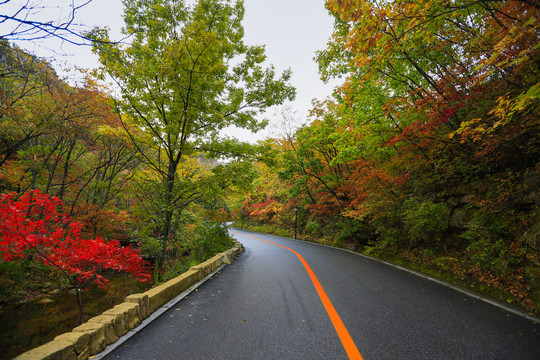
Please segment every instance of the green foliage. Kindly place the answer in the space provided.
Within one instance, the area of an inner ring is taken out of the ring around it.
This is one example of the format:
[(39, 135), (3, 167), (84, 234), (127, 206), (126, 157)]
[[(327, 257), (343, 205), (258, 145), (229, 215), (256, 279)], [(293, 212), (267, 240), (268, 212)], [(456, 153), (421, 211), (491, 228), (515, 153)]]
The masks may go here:
[(468, 245), (466, 249), (467, 255), (472, 263), (476, 263), (482, 266), (503, 274), (507, 264), (506, 258), (509, 251), (509, 247), (504, 240), (509, 237), (509, 233), (507, 225), (499, 220), (494, 214), (478, 212), (477, 211), (471, 220), (467, 225), (467, 230), (460, 234), (460, 237), (468, 241)]
[[(161, 256), (175, 235), (182, 211), (200, 198), (221, 196), (224, 189), (247, 182), (253, 173), (247, 169), (264, 148), (221, 135), (223, 130), (231, 125), (256, 132), (266, 126), (266, 121), (257, 119), (256, 115), (269, 107), (294, 98), (295, 90), (289, 84), (290, 70), (277, 77), (273, 67), (262, 68), (266, 57), (262, 46), (244, 45), (242, 20), (244, 15), (243, 2), (214, 0), (182, 1), (150, 0), (124, 2), (125, 35), (134, 35), (129, 45), (98, 41), (94, 48), (103, 66), (99, 75), (112, 77), (120, 89), (121, 97), (115, 100), (116, 109), (128, 118), (131, 126), (124, 121), (124, 128), (149, 170), (142, 181), (147, 183), (142, 189), (158, 189), (143, 192), (144, 201), (152, 204), (145, 209), (161, 240)], [(108, 33), (103, 30), (95, 30), (92, 35), (97, 40), (108, 40)], [(193, 159), (199, 159), (199, 166), (192, 166)], [(158, 259), (158, 268), (164, 259)]]
[[(275, 229), (276, 218), (290, 230), (291, 208), (299, 206), (304, 212), (299, 219), (299, 233), (322, 242), (344, 245), (350, 242), (365, 244), (367, 253), (393, 254), (453, 273), (460, 278), (470, 276), (491, 286), (505, 286), (524, 298), (529, 291), (520, 272), (525, 264), (538, 264), (538, 251), (529, 248), (527, 256), (518, 244), (533, 224), (535, 210), (538, 206), (538, 159), (540, 155), (539, 91), (540, 74), (538, 70), (540, 10), (529, 2), (510, 1), (482, 2), (433, 0), (421, 1), (328, 0), (325, 5), (335, 18), (334, 31), (326, 49), (318, 52), (317, 59), (322, 78), (345, 77), (345, 82), (335, 90), (333, 99), (314, 103), (309, 119), (303, 126), (274, 141), (275, 156), (267, 171), (259, 173), (257, 184), (273, 184), (267, 188), (258, 185), (235, 200), (258, 225)], [(512, 271), (512, 281), (505, 278)]]
[(500, 272), (505, 265), (504, 262), (505, 256), (509, 250), (503, 240), (494, 240), (488, 237), (483, 237), (481, 238), (475, 238), (470, 240), (470, 244), (467, 248), (467, 252), (470, 259), (473, 263), (477, 263), (484, 267)]
[(188, 247), (191, 255), (192, 262), (199, 263), (216, 254), (230, 248), (234, 245), (234, 241), (229, 235), (227, 226), (221, 223), (202, 223), (198, 225), (195, 238), (188, 243)]
[(138, 238), (137, 237), (137, 241), (141, 244), (141, 250), (144, 255), (151, 257), (158, 257), (161, 251), (161, 244), (159, 238), (152, 236), (146, 236), (148, 237)]
[(306, 230), (307, 234), (314, 235), (319, 235), (321, 227), (322, 227), (320, 223), (315, 221), (308, 221), (305, 226), (305, 232)]
[(30, 264), (25, 264), (21, 261), (22, 262), (6, 262), (0, 261), (0, 302), (5, 302), (9, 300), (13, 297), (15, 292), (20, 288), (22, 284), (28, 283), (28, 277), (27, 266)]
[(445, 204), (432, 202), (428, 200), (420, 201), (415, 198), (409, 198), (403, 202), (402, 209), (403, 222), (405, 226), (405, 230), (409, 240), (409, 248), (417, 244), (423, 242), (428, 246), (437, 246), (442, 238), (442, 233), (447, 230), (449, 223), (449, 209)]
[(343, 219), (345, 220), (338, 224), (339, 233), (336, 239), (336, 243), (340, 244), (348, 242), (354, 242), (358, 244), (366, 244), (370, 240), (371, 236), (370, 230), (367, 225), (361, 222), (355, 220), (347, 219)]
[(385, 212), (384, 216), (377, 218), (373, 225), (375, 229), (375, 232), (380, 240), (380, 244), (393, 244), (400, 243), (404, 237), (403, 234), (403, 222), (401, 221), (401, 217), (397, 214), (397, 209), (389, 209), (389, 211)]
[(46, 265), (30, 260), (23, 260), (16, 262), (8, 262), (0, 261), (0, 303), (17, 300), (19, 291), (32, 291), (41, 284), (46, 281), (52, 281), (62, 283), (62, 279), (60, 274), (50, 269)]
[(192, 266), (196, 265), (210, 258), (216, 254), (229, 249), (234, 245), (234, 241), (230, 236), (228, 232), (228, 227), (221, 223), (201, 222), (196, 224), (186, 225), (182, 232), (182, 239), (171, 242), (166, 255), (165, 265), (163, 273), (160, 277), (161, 281), (165, 281), (179, 275), (187, 270)]
[(230, 236), (228, 232), (228, 227), (223, 223), (203, 219), (204, 214), (200, 208), (192, 207), (193, 209), (184, 211), (180, 218), (181, 223), (178, 225), (179, 229), (175, 232), (175, 236), (168, 239), (166, 247), (163, 247), (163, 239), (155, 234), (151, 234), (149, 228), (144, 229), (142, 232), (137, 230), (133, 235), (141, 245), (142, 253), (158, 261), (162, 261), (162, 265), (161, 269), (155, 268), (155, 272), (160, 271), (160, 274), (155, 274), (158, 282), (162, 282), (179, 275), (191, 267), (204, 261), (216, 254), (231, 248), (234, 244), (234, 240)]

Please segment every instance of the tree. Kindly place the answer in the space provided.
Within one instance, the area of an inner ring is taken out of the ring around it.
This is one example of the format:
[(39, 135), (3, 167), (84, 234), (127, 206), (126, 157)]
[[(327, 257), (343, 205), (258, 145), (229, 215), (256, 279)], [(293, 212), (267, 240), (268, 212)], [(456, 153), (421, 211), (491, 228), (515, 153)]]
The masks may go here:
[[(66, 2), (61, 0), (27, 0), (23, 1), (17, 0), (2, 0), (0, 3), (0, 38), (12, 41), (16, 40), (21, 41), (33, 41), (54, 37), (70, 43), (80, 45), (89, 43), (87, 35), (85, 36), (81, 25), (76, 22), (77, 12), (82, 8), (88, 5), (93, 0), (75, 0), (66, 5)], [(43, 14), (55, 8), (60, 10), (56, 19), (49, 19), (43, 18)]]
[(49, 124), (41, 119), (34, 121), (27, 121), (23, 103), (30, 98), (39, 96), (57, 85), (60, 81), (51, 67), (46, 62), (28, 54), (15, 46), (10, 46), (8, 42), (0, 39), (0, 161), (1, 166), (32, 140), (38, 137), (45, 132)]
[(113, 113), (107, 96), (103, 87), (99, 86), (86, 74), (84, 83), (77, 86), (72, 86), (58, 78), (48, 63), (32, 56), (19, 49), (6, 47), (0, 67), (2, 71), (0, 80), (0, 189), (22, 193), (37, 188), (46, 193), (61, 198), (69, 214), (85, 224), (85, 233), (125, 240), (128, 232), (126, 228), (121, 229), (119, 225), (127, 219), (126, 214), (122, 212), (121, 199), (126, 196), (126, 185), (140, 164), (136, 150), (123, 130), (118, 114)]
[(141, 281), (146, 282), (151, 279), (145, 262), (139, 255), (139, 251), (130, 247), (121, 247), (117, 241), (105, 241), (99, 237), (92, 239), (82, 239), (81, 234), (82, 224), (73, 221), (58, 209), (62, 206), (62, 201), (56, 197), (51, 197), (35, 189), (17, 199), (14, 193), (2, 194), (0, 200), (0, 257), (6, 262), (23, 260), (37, 261), (51, 268), (58, 274), (66, 279), (76, 289), (79, 309), (79, 322), (82, 322), (83, 310), (83, 304), (81, 291), (93, 283), (103, 288), (107, 288), (108, 280), (101, 275), (101, 271), (107, 269), (126, 272), (135, 276)]
[(286, 71), (276, 80), (273, 66), (263, 70), (261, 64), (265, 61), (264, 46), (248, 46), (243, 43), (243, 28), (241, 23), (244, 13), (243, 3), (218, 0), (200, 0), (191, 5), (184, 1), (153, 0), (141, 1), (125, 1), (125, 32), (135, 34), (130, 46), (109, 45), (106, 31), (98, 31), (93, 34), (95, 40), (100, 41), (95, 48), (100, 57), (103, 72), (114, 80), (121, 93), (121, 98), (116, 101), (116, 107), (147, 135), (140, 138), (129, 132), (132, 141), (159, 181), (161, 204), (153, 215), (164, 250), (173, 232), (174, 218), (179, 216), (182, 208), (202, 194), (197, 190), (185, 192), (178, 166), (189, 157), (204, 153), (208, 157), (228, 160), (215, 168), (222, 172), (240, 162), (250, 162), (258, 153), (257, 147), (234, 139), (221, 136), (220, 131), (231, 125), (256, 131), (264, 127), (266, 122), (256, 120), (256, 114), (271, 106), (293, 98), (296, 91), (287, 83), (290, 77), (290, 71)]

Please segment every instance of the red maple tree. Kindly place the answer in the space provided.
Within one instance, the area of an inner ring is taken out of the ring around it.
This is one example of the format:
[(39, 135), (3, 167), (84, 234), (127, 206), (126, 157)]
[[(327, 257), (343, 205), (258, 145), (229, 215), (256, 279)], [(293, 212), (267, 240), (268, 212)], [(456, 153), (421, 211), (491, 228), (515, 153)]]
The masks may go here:
[(79, 321), (82, 322), (82, 303), (81, 290), (95, 284), (105, 289), (108, 285), (109, 281), (101, 275), (101, 271), (107, 269), (129, 273), (143, 282), (149, 282), (151, 278), (150, 272), (146, 262), (141, 258), (139, 250), (131, 247), (122, 247), (119, 242), (114, 240), (106, 241), (100, 237), (92, 239), (82, 239), (81, 234), (82, 224), (74, 221), (60, 210), (63, 202), (58, 198), (47, 195), (38, 190), (33, 190), (16, 199), (16, 193), (2, 194), (0, 198), (0, 258), (6, 262), (17, 261), (23, 259), (40, 262), (55, 269), (70, 282), (77, 292), (77, 297), (80, 313)]

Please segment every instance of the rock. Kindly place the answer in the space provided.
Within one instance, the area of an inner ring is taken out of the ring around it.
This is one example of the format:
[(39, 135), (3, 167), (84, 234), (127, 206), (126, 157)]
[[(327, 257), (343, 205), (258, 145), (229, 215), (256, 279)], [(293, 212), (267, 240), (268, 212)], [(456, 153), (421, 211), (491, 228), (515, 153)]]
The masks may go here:
[(53, 302), (55, 301), (49, 298), (44, 298), (38, 301), (37, 302), (37, 303), (42, 304), (48, 304)]
[(523, 236), (523, 240), (527, 245), (536, 250), (540, 250), (540, 213), (539, 211), (536, 217), (535, 222), (532, 226)]
[(469, 204), (475, 202), (477, 198), (475, 194), (468, 194), (470, 195), (466, 195), (462, 197), (461, 196), (460, 203), (463, 204)]
[(21, 291), (17, 291), (16, 294), (17, 297), (28, 297), (29, 295), (26, 291), (22, 290)]
[(459, 205), (460, 201), (460, 199), (455, 197), (450, 197), (452, 198), (449, 198), (447, 202), (450, 206), (455, 207)]
[(141, 317), (139, 313), (139, 305), (136, 303), (131, 303), (125, 302), (115, 306), (113, 309), (118, 309), (122, 311), (126, 312), (126, 319), (128, 331), (135, 328), (141, 323)]
[(538, 191), (533, 191), (529, 192), (524, 196), (522, 201), (526, 204), (540, 204), (540, 192)]
[(522, 182), (526, 189), (538, 189), (540, 186), (540, 175), (538, 172), (537, 174), (535, 170), (529, 170), (524, 174)]
[(43, 288), (46, 289), (50, 287), (51, 285), (52, 287), (52, 283), (50, 282), (44, 282), (42, 285)]
[(77, 332), (88, 333), (90, 336), (89, 344), (88, 345), (90, 349), (90, 355), (92, 356), (104, 350), (106, 345), (105, 330), (106, 325), (98, 323), (85, 323), (73, 329), (73, 332)]
[(72, 344), (69, 342), (61, 340), (55, 340), (44, 344), (36, 348), (30, 350), (16, 357), (17, 360), (34, 360), (38, 359), (49, 360), (62, 360), (66, 360), (77, 359), (77, 355), (76, 355)]
[(54, 283), (52, 283), (48, 288), (48, 290), (55, 290), (60, 289), (60, 286), (58, 284)]
[(122, 336), (127, 333), (131, 329), (128, 329), (128, 318), (127, 320), (128, 311), (120, 309), (113, 309), (106, 310), (101, 316), (109, 316), (113, 318), (113, 322), (114, 330), (117, 336)]
[(466, 210), (462, 208), (456, 208), (452, 213), (449, 220), (449, 225), (452, 227), (460, 228), (464, 228), (468, 221), (469, 216)]
[(149, 299), (147, 294), (134, 294), (127, 296), (125, 300), (126, 302), (137, 303), (139, 306), (139, 315), (142, 317), (139, 319), (143, 320), (149, 316)]
[(86, 347), (84, 351), (77, 357), (77, 360), (85, 360), (89, 359), (90, 355), (90, 347)]
[(342, 246), (347, 250), (352, 251), (354, 252), (358, 250), (357, 248), (357, 244), (353, 243), (347, 243)]
[(49, 295), (55, 295), (61, 292), (61, 290), (59, 289), (55, 289), (51, 291), (50, 290)]
[(461, 184), (457, 185), (451, 189), (450, 188), (449, 194), (461, 195), (465, 195), (470, 193), (471, 192), (471, 188), (468, 186), (464, 184)]
[(89, 319), (87, 323), (97, 323), (105, 325), (105, 339), (106, 345), (112, 344), (112, 343), (116, 342), (119, 338), (115, 330), (115, 326), (116, 317), (107, 315), (99, 315), (99, 316)]
[(58, 336), (53, 340), (65, 341), (70, 343), (74, 347), (76, 354), (80, 354), (84, 353), (88, 346), (90, 339), (90, 334), (82, 332), (68, 332), (70, 333), (65, 333)]

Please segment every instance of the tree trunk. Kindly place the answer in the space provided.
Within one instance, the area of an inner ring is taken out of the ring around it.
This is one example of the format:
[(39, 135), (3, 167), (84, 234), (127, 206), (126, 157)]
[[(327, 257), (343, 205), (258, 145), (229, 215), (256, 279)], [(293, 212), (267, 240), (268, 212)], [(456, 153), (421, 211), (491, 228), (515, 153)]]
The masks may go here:
[(78, 287), (75, 288), (76, 291), (77, 301), (79, 312), (78, 319), (78, 323), (79, 325), (83, 323), (83, 316), (84, 318), (83, 309), (83, 302), (81, 289)]

